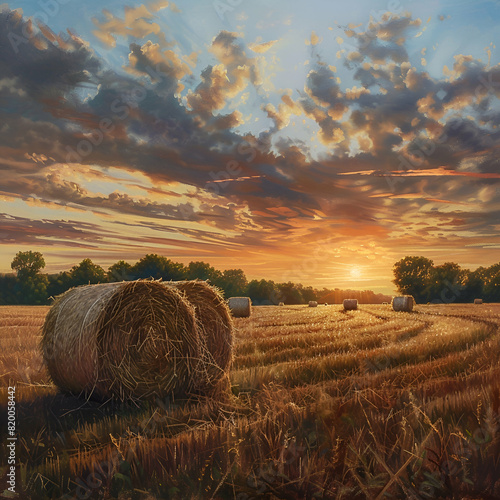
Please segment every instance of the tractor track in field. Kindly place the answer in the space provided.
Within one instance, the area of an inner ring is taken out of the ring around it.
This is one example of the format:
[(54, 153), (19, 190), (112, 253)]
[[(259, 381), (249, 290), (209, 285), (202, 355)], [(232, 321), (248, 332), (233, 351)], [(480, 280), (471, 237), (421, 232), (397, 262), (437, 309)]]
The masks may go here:
[[(428, 312), (419, 310), (415, 310), (410, 313), (410, 317), (418, 321), (422, 321), (426, 326), (426, 328), (430, 326), (433, 323), (422, 318), (415, 317), (414, 315), (435, 316), (454, 318), (466, 320), (476, 323), (481, 323), (497, 331), (500, 329), (500, 322), (497, 322), (478, 317), (474, 315), (464, 314), (465, 315), (455, 314), (446, 314), (439, 312)], [(392, 317), (388, 316), (384, 316), (365, 309), (363, 311), (379, 319), (390, 321)]]
[[(371, 311), (365, 310), (367, 309), (361, 309), (365, 312), (379, 319), (386, 321), (390, 321), (395, 319), (394, 317), (388, 316), (381, 316), (381, 315)], [(424, 324), (423, 327), (424, 330), (431, 326), (433, 322), (418, 318), (411, 317), (411, 319), (422, 322)]]
[(432, 316), (437, 316), (467, 320), (476, 323), (480, 323), (485, 325), (494, 330), (493, 333), (497, 333), (500, 328), (500, 323), (488, 320), (475, 316), (471, 315), (449, 314), (445, 314), (438, 312), (434, 312), (414, 311), (413, 314)]
[[(423, 331), (431, 327), (433, 322), (423, 318), (426, 317), (454, 318), (469, 321), (478, 325), (484, 325), (487, 329), (487, 336), (480, 342), (481, 344), (491, 339), (500, 332), (500, 322), (497, 322), (478, 317), (474, 315), (466, 314), (461, 315), (459, 314), (447, 314), (439, 312), (430, 312), (418, 310), (414, 310), (409, 314), (411, 318), (424, 324)], [(365, 310), (367, 313), (384, 320), (390, 321), (391, 317), (387, 316), (384, 317), (373, 312)]]

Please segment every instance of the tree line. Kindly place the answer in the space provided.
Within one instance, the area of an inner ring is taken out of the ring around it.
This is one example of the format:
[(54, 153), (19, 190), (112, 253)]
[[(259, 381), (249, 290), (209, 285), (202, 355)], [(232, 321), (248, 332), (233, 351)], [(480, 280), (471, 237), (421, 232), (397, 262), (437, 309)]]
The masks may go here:
[(221, 290), (226, 298), (234, 296), (247, 296), (251, 298), (254, 305), (276, 305), (282, 302), (286, 304), (305, 304), (311, 301), (334, 303), (341, 303), (344, 298), (356, 298), (362, 303), (380, 303), (391, 300), (389, 296), (368, 291), (357, 291), (308, 287), (293, 282), (279, 283), (265, 279), (248, 281), (242, 269), (218, 270), (206, 262), (196, 261), (185, 265), (156, 254), (148, 254), (133, 264), (121, 260), (113, 264), (106, 270), (89, 259), (85, 259), (67, 271), (54, 274), (44, 274), (45, 260), (40, 252), (27, 251), (17, 253), (11, 264), (11, 268), (16, 273), (0, 275), (0, 304), (5, 305), (21, 304), (32, 305), (41, 305), (50, 304), (50, 299), (76, 286), (109, 282), (118, 282), (152, 278), (167, 281), (190, 280), (194, 279), (207, 280)]
[(450, 303), (454, 302), (461, 303), (473, 302), (475, 298), (480, 298), (487, 302), (500, 302), (500, 262), (489, 267), (480, 267), (473, 271), (461, 268), (457, 263), (447, 262), (441, 265), (434, 265), (433, 260), (420, 256), (407, 256), (394, 264), (394, 283), (401, 294), (413, 295), (417, 303)]

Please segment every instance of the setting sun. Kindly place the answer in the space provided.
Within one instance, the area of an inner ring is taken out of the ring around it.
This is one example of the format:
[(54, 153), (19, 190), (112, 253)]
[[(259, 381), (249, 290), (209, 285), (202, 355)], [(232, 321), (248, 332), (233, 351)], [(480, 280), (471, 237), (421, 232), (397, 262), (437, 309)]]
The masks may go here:
[(354, 279), (360, 279), (362, 275), (362, 272), (360, 268), (358, 267), (352, 267), (350, 270), (350, 277)]

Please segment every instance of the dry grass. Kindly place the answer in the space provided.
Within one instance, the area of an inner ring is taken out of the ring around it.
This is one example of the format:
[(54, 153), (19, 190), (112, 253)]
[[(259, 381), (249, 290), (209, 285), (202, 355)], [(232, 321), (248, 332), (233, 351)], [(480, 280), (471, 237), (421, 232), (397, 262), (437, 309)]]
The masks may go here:
[[(3, 380), (17, 386), (20, 473), (23, 487), (32, 498), (57, 498), (66, 493), (75, 496), (78, 486), (91, 498), (307, 498), (348, 499), (405, 498), (500, 498), (500, 305), (485, 304), (479, 308), (472, 305), (420, 305), (411, 313), (394, 312), (386, 306), (359, 306), (358, 311), (343, 311), (339, 305), (311, 310), (307, 306), (255, 307), (250, 318), (234, 320), (236, 331), (231, 379), (234, 397), (220, 404), (208, 398), (191, 401), (166, 399), (134, 405), (85, 403), (71, 397), (57, 394), (40, 362), (36, 346), (46, 308), (0, 308)], [(32, 369), (30, 382), (26, 377), (27, 369)]]

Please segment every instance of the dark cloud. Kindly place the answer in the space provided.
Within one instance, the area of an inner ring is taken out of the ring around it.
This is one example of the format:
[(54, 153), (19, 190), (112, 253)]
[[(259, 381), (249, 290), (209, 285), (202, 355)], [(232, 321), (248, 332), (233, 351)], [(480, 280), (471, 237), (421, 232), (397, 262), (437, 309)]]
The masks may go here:
[(92, 224), (79, 221), (65, 220), (33, 219), (1, 213), (0, 216), (0, 237), (2, 244), (14, 244), (18, 245), (33, 244), (44, 246), (51, 246), (63, 244), (65, 246), (85, 248), (96, 248), (99, 243), (103, 241), (104, 235), (99, 226)]
[(0, 12), (0, 45), (1, 49), (0, 66), (0, 75), (4, 78), (15, 78), (19, 88), (37, 100), (41, 100), (50, 98), (55, 99), (76, 88), (92, 82), (92, 75), (100, 69), (100, 63), (86, 44), (75, 35), (66, 35), (54, 36), (45, 28), (45, 33), (32, 25), (31, 21), (24, 21), (17, 12), (5, 10)]
[[(408, 60), (408, 55), (406, 50), (404, 44), (408, 31), (421, 25), (420, 19), (412, 19), (410, 15), (399, 15), (388, 12), (382, 16), (380, 21), (371, 21), (365, 32), (357, 32), (352, 29), (346, 30), (346, 35), (355, 42), (355, 49), (348, 53), (348, 61), (360, 62), (366, 59), (368, 59), (377, 64), (384, 64), (389, 61), (400, 64)], [(349, 62), (345, 63), (349, 66)]]

